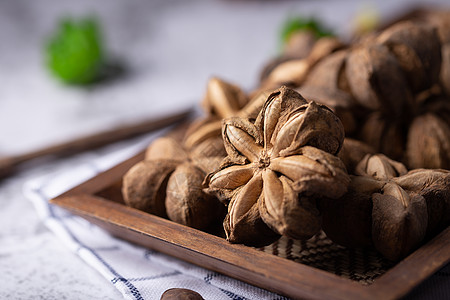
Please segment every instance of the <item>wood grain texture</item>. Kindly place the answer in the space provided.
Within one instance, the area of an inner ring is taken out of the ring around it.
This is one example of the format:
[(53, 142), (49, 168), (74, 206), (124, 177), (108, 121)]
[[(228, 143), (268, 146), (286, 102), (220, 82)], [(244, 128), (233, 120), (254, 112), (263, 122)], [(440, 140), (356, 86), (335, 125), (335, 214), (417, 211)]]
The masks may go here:
[[(118, 237), (136, 244), (162, 252), (200, 266), (294, 299), (397, 299), (404, 296), (419, 284), (450, 261), (450, 226), (433, 239), (375, 280), (373, 284), (366, 286), (334, 274), (266, 253), (247, 246), (228, 243), (225, 239), (157, 217), (121, 204), (120, 183), (123, 174), (133, 165), (144, 158), (145, 154), (141, 153), (107, 171), (102, 173), (56, 198), (50, 201), (98, 225)], [(104, 198), (114, 195), (114, 201)]]
[(359, 284), (324, 271), (319, 270), (247, 247), (242, 245), (230, 244), (224, 239), (181, 225), (172, 222), (98, 197), (85, 194), (63, 197), (53, 200), (53, 202), (83, 217), (107, 230), (115, 235), (132, 242), (173, 256), (211, 270), (216, 271), (260, 287), (294, 298), (317, 298), (338, 299), (359, 298), (364, 292), (364, 288)]
[(192, 113), (188, 110), (173, 115), (167, 116), (157, 119), (147, 120), (134, 124), (132, 124), (93, 134), (93, 135), (81, 137), (61, 144), (54, 145), (31, 152), (19, 155), (0, 158), (0, 178), (10, 175), (15, 169), (19, 165), (27, 161), (40, 157), (50, 155), (61, 156), (65, 156), (88, 150), (97, 148), (111, 143), (129, 138), (156, 130), (185, 119)]

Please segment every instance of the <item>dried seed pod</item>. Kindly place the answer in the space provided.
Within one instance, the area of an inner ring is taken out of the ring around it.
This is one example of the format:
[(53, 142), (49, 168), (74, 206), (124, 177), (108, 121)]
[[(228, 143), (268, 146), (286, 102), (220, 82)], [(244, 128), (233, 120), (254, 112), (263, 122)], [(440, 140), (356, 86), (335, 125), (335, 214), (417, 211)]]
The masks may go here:
[(347, 89), (343, 74), (345, 69), (345, 60), (349, 51), (342, 50), (334, 53), (324, 58), (316, 64), (309, 74), (307, 79), (303, 85), (298, 90), (305, 98), (325, 105), (331, 108), (343, 123), (346, 134), (353, 132), (356, 127), (355, 112), (361, 109), (356, 109), (356, 104), (350, 94), (345, 90), (341, 89), (342, 86)]
[(387, 183), (383, 188), (383, 194), (374, 193), (372, 197), (373, 204), (372, 219), (372, 236), (375, 248), (387, 258), (394, 261), (401, 259), (410, 253), (418, 247), (424, 239), (428, 220), (426, 203), (424, 198), (419, 195), (408, 195), (401, 187), (394, 183)]
[(408, 165), (411, 169), (418, 168), (441, 168), (450, 169), (450, 125), (446, 123), (434, 114), (427, 113), (423, 115), (416, 117), (410, 126), (407, 142), (407, 153)]
[(348, 50), (340, 50), (329, 55), (325, 57), (314, 66), (311, 70), (303, 86), (314, 86), (323, 87), (329, 89), (338, 89), (338, 85), (339, 79), (342, 76), (342, 72), (345, 68), (345, 62), (349, 52)]
[(204, 118), (198, 119), (191, 123), (186, 132), (183, 142), (184, 147), (190, 150), (209, 139), (217, 137), (220, 137), (221, 133), (221, 119), (214, 117), (208, 117)]
[(172, 138), (168, 137), (160, 137), (152, 142), (147, 148), (145, 154), (145, 159), (150, 160), (167, 159), (182, 162), (186, 161), (188, 159), (188, 155), (179, 142)]
[[(277, 57), (269, 61), (262, 69), (260, 73), (259, 78), (260, 83), (266, 83), (266, 88), (271, 85), (267, 85), (268, 79), (270, 75), (274, 70), (276, 68), (280, 65), (289, 61), (303, 59), (305, 58), (303, 57), (302, 57), (280, 56), (282, 57)], [(269, 87), (272, 88), (274, 87)]]
[(213, 157), (203, 157), (193, 158), (192, 160), (192, 164), (196, 167), (203, 171), (206, 175), (207, 174), (211, 173), (219, 169), (224, 159), (224, 156), (215, 156)]
[[(223, 133), (224, 142), (228, 155), (219, 170), (207, 176), (204, 183), (209, 193), (213, 193), (229, 206), (228, 214), (224, 222), (224, 227), (229, 241), (254, 245), (267, 243), (272, 240), (270, 233), (272, 228), (278, 233), (298, 238), (306, 238), (316, 233), (312, 231), (320, 229), (320, 217), (308, 198), (321, 196), (338, 197), (345, 193), (349, 180), (343, 164), (338, 158), (327, 152), (307, 145), (314, 144), (324, 148), (333, 153), (338, 151), (341, 135), (343, 140), (342, 125), (337, 122), (330, 122), (332, 112), (313, 103), (308, 103), (295, 91), (283, 87), (270, 95), (253, 125), (248, 119), (234, 118), (224, 120)], [(297, 226), (307, 220), (315, 220), (315, 222), (308, 221), (304, 229)], [(299, 200), (293, 196), (300, 194), (304, 197)], [(326, 142), (319, 141), (321, 132)], [(320, 109), (325, 110), (324, 114), (320, 114)], [(307, 125), (305, 120), (311, 120)], [(313, 122), (317, 122), (316, 129)], [(305, 126), (300, 125), (305, 121)]]
[(208, 193), (214, 194), (223, 202), (228, 205), (230, 201), (233, 197), (235, 193), (237, 193), (239, 188), (247, 184), (250, 180), (254, 174), (255, 170), (253, 165), (231, 165), (210, 174), (206, 177), (203, 185)]
[(378, 42), (387, 46), (396, 58), (404, 73), (413, 91), (419, 91), (430, 87), (438, 81), (441, 65), (441, 45), (437, 31), (435, 27), (431, 26), (424, 22), (416, 22), (405, 21), (396, 24), (385, 30), (378, 38)]
[(313, 66), (323, 58), (326, 57), (332, 53), (341, 49), (346, 46), (340, 41), (340, 40), (335, 37), (323, 37), (317, 40), (307, 58), (309, 61), (311, 67)]
[(362, 141), (374, 148), (377, 152), (382, 153), (395, 160), (402, 161), (404, 156), (405, 138), (402, 125), (394, 121), (389, 121), (379, 112), (375, 112), (368, 116), (366, 121), (360, 131), (359, 136)]
[(398, 177), (407, 173), (407, 169), (403, 164), (396, 161), (390, 159), (382, 154), (376, 154), (372, 155), (368, 153), (360, 162), (356, 167), (355, 171), (357, 175), (369, 176), (379, 180), (388, 180), (394, 177)]
[(380, 111), (384, 114), (396, 118), (400, 118), (409, 113), (408, 110), (412, 102), (412, 97), (402, 70), (397, 61), (386, 46), (378, 45), (369, 45), (353, 49), (349, 54), (346, 65), (346, 75), (352, 94), (360, 104), (370, 109)]
[(264, 189), (265, 201), (259, 201), (259, 211), (264, 222), (273, 230), (279, 234), (290, 238), (303, 240), (308, 239), (321, 230), (321, 216), (315, 204), (314, 200), (307, 197), (299, 197), (292, 187), (293, 181), (284, 176), (277, 177), (273, 170), (263, 170), (264, 184)]
[(447, 227), (450, 223), (450, 171), (439, 169), (417, 169), (409, 172), (405, 175), (393, 179), (397, 184), (406, 190), (424, 197), (426, 201), (428, 215), (427, 236), (431, 237), (436, 234), (441, 230)]
[(265, 140), (269, 142), (275, 130), (275, 125), (282, 126), (287, 120), (291, 112), (308, 103), (299, 93), (292, 89), (283, 86), (269, 94), (255, 122), (256, 127), (258, 127), (260, 132), (265, 132)]
[(170, 176), (167, 185), (165, 204), (166, 209), (169, 219), (178, 223), (189, 226), (194, 228), (203, 229), (207, 228), (211, 223), (217, 220), (220, 215), (223, 205), (215, 198), (204, 193), (202, 189), (202, 182), (206, 174), (188, 162), (178, 166)]
[(344, 140), (343, 145), (338, 155), (344, 164), (349, 174), (355, 174), (355, 169), (358, 163), (368, 154), (375, 154), (376, 151), (370, 146), (358, 140), (346, 137)]
[(251, 246), (258, 247), (267, 245), (281, 237), (268, 227), (262, 220), (260, 215), (258, 202), (262, 191), (262, 182), (261, 173), (258, 173), (249, 180), (247, 184), (236, 189), (236, 192), (233, 196), (228, 207), (228, 213), (224, 221), (224, 227), (227, 239), (230, 243), (242, 243)]
[(190, 148), (189, 155), (193, 161), (194, 160), (203, 158), (218, 157), (225, 157), (226, 153), (221, 135), (213, 136), (200, 142), (200, 141), (196, 142), (195, 146)]
[(122, 193), (126, 205), (145, 211), (158, 216), (165, 217), (166, 213), (164, 202), (166, 191), (167, 182), (170, 175), (175, 169), (178, 164), (178, 162), (170, 160), (157, 160), (155, 161), (142, 161), (133, 166), (123, 177), (123, 182)]
[(355, 132), (357, 128), (357, 121), (355, 117), (355, 112), (356, 108), (352, 99), (349, 95), (344, 92), (337, 89), (333, 90), (320, 87), (304, 85), (297, 90), (306, 98), (310, 100), (324, 105), (330, 108), (333, 112), (339, 119), (343, 125), (346, 134), (351, 134)]
[(166, 290), (162, 295), (160, 299), (161, 300), (204, 300), (204, 298), (198, 293), (194, 291), (188, 289), (180, 288), (173, 288)]
[(266, 100), (271, 93), (273, 91), (263, 90), (258, 90), (253, 93), (254, 94), (251, 98), (247, 105), (242, 108), (242, 109), (235, 115), (243, 118), (247, 118), (251, 120), (257, 119), (256, 118), (261, 110)]
[(323, 216), (323, 223), (322, 228), (329, 238), (336, 243), (343, 246), (356, 248), (372, 246), (372, 203), (371, 196), (373, 193), (380, 192), (385, 183), (368, 177), (358, 176), (351, 176), (351, 182), (349, 185), (347, 193), (338, 199), (332, 199), (324, 198), (320, 199), (320, 210)]
[(216, 77), (214, 77), (209, 80), (207, 87), (206, 94), (202, 104), (205, 110), (210, 115), (217, 116), (221, 119), (230, 117), (236, 114), (236, 112), (246, 105), (248, 101), (247, 97), (243, 91), (236, 85), (226, 82)]
[(258, 160), (260, 154), (263, 150), (261, 143), (262, 138), (253, 123), (245, 119), (237, 118), (231, 118), (224, 121), (223, 130), (222, 134), (225, 148), (229, 157), (240, 164), (244, 164), (246, 162), (254, 162)]
[(273, 88), (277, 86), (283, 85), (294, 86), (299, 86), (305, 79), (309, 70), (310, 65), (307, 59), (295, 59), (293, 60), (289, 60), (281, 63), (274, 68), (267, 77), (267, 78), (261, 85), (267, 88)]
[(343, 47), (343, 44), (337, 39), (333, 37), (324, 37), (316, 41), (307, 58), (292, 59), (282, 62), (275, 66), (268, 74), (264, 76), (261, 85), (266, 88), (274, 88), (283, 85), (298, 87), (303, 83), (311, 68), (319, 61), (331, 53)]
[(231, 117), (237, 115), (242, 108), (247, 105), (249, 100), (246, 94), (236, 85), (224, 81), (218, 78), (214, 77), (209, 80), (205, 97), (202, 104), (205, 110), (208, 114), (205, 118), (197, 120), (188, 128), (183, 144), (188, 149), (190, 149), (210, 138), (220, 136), (222, 119)]
[(270, 169), (284, 175), (293, 181), (292, 188), (298, 193), (305, 195), (313, 195), (335, 199), (341, 196), (347, 191), (347, 187), (350, 181), (344, 165), (341, 160), (337, 157), (314, 147), (304, 146), (298, 154), (286, 157), (272, 159)]
[(276, 133), (276, 138), (273, 149), (274, 155), (287, 156), (296, 153), (298, 148), (306, 145), (310, 145), (323, 150), (332, 154), (338, 154), (344, 139), (344, 129), (342, 124), (335, 114), (325, 106), (310, 102), (309, 104), (301, 106), (298, 110), (294, 112), (282, 127)]
[(307, 103), (305, 99), (295, 91), (282, 87), (277, 91), (270, 95), (263, 109), (255, 122), (255, 126), (265, 133), (266, 149), (272, 149), (273, 155), (287, 156), (295, 153), (301, 146), (310, 145), (318, 148), (333, 154), (339, 153), (344, 137), (344, 129), (342, 124), (335, 114), (328, 107), (313, 102)]
[(291, 60), (300, 59), (304, 59), (310, 54), (311, 50), (316, 42), (316, 36), (310, 31), (298, 31), (291, 34), (288, 40), (284, 45), (282, 55), (271, 60), (263, 67), (259, 78), (260, 82), (265, 81), (271, 72), (279, 65), (283, 63)]

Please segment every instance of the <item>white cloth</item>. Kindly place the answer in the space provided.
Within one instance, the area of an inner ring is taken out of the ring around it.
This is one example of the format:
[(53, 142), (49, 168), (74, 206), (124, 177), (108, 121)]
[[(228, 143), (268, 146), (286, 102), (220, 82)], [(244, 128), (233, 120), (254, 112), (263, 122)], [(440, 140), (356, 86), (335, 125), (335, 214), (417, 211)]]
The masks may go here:
[(106, 155), (101, 155), (94, 152), (86, 154), (82, 163), (69, 169), (59, 170), (31, 180), (24, 185), (24, 193), (31, 200), (44, 223), (70, 250), (78, 255), (89, 265), (99, 272), (121, 292), (126, 299), (158, 299), (165, 290), (176, 287), (192, 289), (199, 293), (206, 299), (287, 299), (280, 296), (217, 273), (196, 266), (158, 252), (137, 246), (113, 237), (102, 229), (75, 215), (48, 203), (48, 200), (75, 186), (135, 154), (148, 143), (150, 139), (145, 139), (140, 142)]

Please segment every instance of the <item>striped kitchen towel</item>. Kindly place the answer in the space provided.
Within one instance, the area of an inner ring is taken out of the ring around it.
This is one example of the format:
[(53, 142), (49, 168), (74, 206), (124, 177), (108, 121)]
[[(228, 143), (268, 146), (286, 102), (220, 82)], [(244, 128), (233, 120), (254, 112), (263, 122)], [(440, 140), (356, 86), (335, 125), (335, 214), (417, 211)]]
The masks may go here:
[(162, 293), (169, 288), (186, 288), (194, 290), (201, 294), (205, 299), (269, 299), (273, 300), (286, 298), (222, 275), (179, 260), (170, 256), (134, 245), (111, 236), (107, 232), (83, 219), (48, 203), (50, 199), (75, 186), (141, 151), (156, 135), (152, 135), (136, 143), (107, 153), (93, 151), (82, 155), (75, 168), (72, 164), (27, 182), (24, 187), (24, 194), (31, 200), (44, 223), (69, 249), (81, 257), (86, 263), (99, 272), (128, 299), (159, 299)]

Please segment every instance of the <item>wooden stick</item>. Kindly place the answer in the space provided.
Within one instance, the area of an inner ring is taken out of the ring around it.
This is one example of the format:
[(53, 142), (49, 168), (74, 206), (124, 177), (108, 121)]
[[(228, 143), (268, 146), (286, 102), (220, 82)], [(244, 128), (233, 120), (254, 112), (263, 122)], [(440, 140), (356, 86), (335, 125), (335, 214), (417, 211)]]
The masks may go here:
[(0, 178), (6, 177), (15, 171), (16, 168), (21, 164), (27, 161), (40, 157), (48, 155), (65, 156), (88, 150), (94, 149), (111, 143), (129, 138), (156, 130), (180, 121), (186, 118), (191, 114), (191, 109), (180, 113), (157, 119), (148, 120), (135, 124), (128, 125), (110, 130), (97, 133), (92, 135), (79, 138), (74, 140), (51, 146), (24, 154), (0, 158)]

